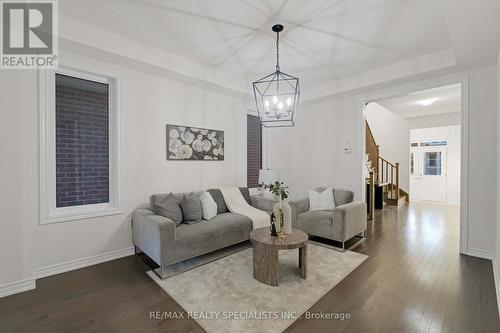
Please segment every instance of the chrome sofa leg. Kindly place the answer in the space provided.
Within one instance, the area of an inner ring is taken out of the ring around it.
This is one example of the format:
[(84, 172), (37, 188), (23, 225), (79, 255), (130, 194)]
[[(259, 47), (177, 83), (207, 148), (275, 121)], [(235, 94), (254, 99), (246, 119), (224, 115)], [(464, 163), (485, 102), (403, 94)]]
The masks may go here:
[(153, 269), (153, 272), (161, 279), (165, 279), (167, 277), (166, 272), (163, 266), (156, 267), (158, 268)]

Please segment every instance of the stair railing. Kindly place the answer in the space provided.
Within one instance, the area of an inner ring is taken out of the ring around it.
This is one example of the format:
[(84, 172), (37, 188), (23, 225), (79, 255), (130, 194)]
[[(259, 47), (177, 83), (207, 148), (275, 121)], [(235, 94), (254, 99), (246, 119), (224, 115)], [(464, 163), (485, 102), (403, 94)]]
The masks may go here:
[[(394, 164), (390, 162), (379, 156), (378, 157), (377, 169), (381, 171), (378, 179), (378, 183), (387, 183), (390, 187), (390, 198), (393, 199), (399, 200), (400, 196), (400, 170), (399, 161)], [(395, 198), (393, 193), (395, 192)]]

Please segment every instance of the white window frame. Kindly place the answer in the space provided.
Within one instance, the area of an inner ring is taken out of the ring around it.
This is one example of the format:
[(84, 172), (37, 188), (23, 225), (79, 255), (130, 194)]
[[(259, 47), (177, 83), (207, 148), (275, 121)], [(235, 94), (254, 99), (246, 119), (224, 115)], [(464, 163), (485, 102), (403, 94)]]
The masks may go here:
[[(40, 170), (40, 224), (45, 224), (76, 220), (112, 215), (121, 214), (119, 202), (119, 147), (118, 90), (118, 82), (116, 78), (86, 72), (60, 66), (60, 68), (53, 70), (39, 70), (39, 84), (40, 128), (39, 132), (40, 152), (39, 166)], [(64, 207), (56, 207), (56, 129), (55, 80), (56, 74), (60, 74), (106, 84), (109, 86), (109, 107), (108, 111), (109, 131), (109, 203), (104, 203)]]

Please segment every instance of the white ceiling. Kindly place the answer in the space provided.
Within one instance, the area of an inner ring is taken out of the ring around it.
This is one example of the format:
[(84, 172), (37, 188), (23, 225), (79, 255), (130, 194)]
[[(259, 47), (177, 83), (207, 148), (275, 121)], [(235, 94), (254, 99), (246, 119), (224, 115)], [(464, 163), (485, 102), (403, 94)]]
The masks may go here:
[[(460, 84), (456, 84), (415, 92), (410, 94), (395, 98), (380, 100), (376, 101), (380, 105), (404, 118), (410, 118), (460, 112), (461, 106), (461, 89)], [(430, 99), (435, 100), (435, 102), (428, 106), (422, 106), (417, 102)]]
[(275, 36), (270, 29), (274, 23), (285, 24), (285, 30), (281, 37), (280, 58), (281, 68), (284, 72), (301, 78), (301, 87), (309, 87), (328, 81), (348, 77), (399, 62), (450, 49), (452, 46), (441, 1), (432, 0), (219, 0), (60, 0), (59, 7), (62, 15), (113, 32), (218, 70), (226, 72), (250, 82), (274, 71), (275, 59)]

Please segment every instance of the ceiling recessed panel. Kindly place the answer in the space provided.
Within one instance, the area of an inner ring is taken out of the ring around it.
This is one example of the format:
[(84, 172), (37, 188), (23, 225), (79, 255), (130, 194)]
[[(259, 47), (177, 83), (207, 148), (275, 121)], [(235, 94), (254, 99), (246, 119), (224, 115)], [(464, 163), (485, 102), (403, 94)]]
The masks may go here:
[(281, 63), (283, 70), (301, 78), (303, 86), (312, 86), (326, 81), (350, 76), (402, 61), (441, 51), (451, 47), (443, 12), (439, 0), (308, 0), (283, 0), (277, 1), (255, 0), (176, 0), (172, 1), (154, 0), (66, 0), (60, 2), (61, 14), (206, 65), (235, 75), (243, 80), (273, 72), (275, 60), (275, 36), (271, 31), (271, 26), (277, 22), (285, 25), (280, 44)]
[(461, 87), (459, 83), (454, 85), (450, 85), (419, 91), (399, 97), (380, 100), (376, 102), (394, 113), (404, 118), (410, 118), (460, 112), (461, 108)]

